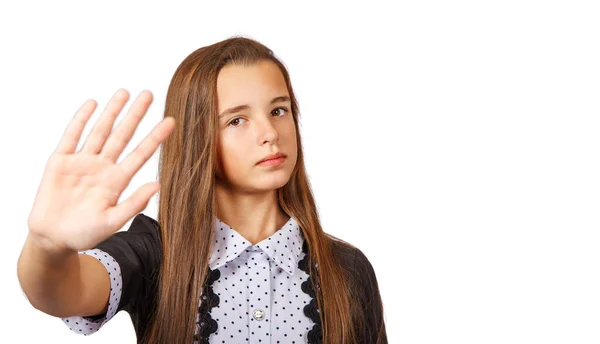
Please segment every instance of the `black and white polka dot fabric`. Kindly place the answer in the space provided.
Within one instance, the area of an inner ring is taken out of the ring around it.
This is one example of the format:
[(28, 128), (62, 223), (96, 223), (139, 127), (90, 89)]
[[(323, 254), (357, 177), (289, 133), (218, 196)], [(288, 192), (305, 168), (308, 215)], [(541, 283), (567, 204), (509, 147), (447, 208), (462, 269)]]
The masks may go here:
[(112, 318), (116, 314), (121, 295), (122, 285), (121, 269), (115, 259), (107, 253), (97, 249), (93, 249), (89, 250), (81, 251), (78, 253), (92, 256), (102, 262), (109, 274), (110, 282), (111, 284), (108, 308), (106, 314), (103, 316), (98, 318), (90, 317), (78, 317), (62, 318), (63, 322), (69, 326), (72, 331), (83, 334), (90, 334), (96, 332), (101, 326)]
[[(249, 242), (235, 230), (219, 219), (215, 223), (215, 240), (209, 264), (210, 269), (219, 270), (220, 276), (212, 285), (213, 292), (219, 296), (219, 304), (210, 310), (210, 315), (218, 324), (217, 330), (208, 337), (210, 343), (308, 343), (307, 334), (313, 328), (314, 322), (304, 314), (303, 309), (311, 300), (311, 296), (301, 290), (301, 285), (309, 277), (307, 273), (298, 267), (298, 262), (304, 258), (305, 254), (302, 249), (304, 238), (296, 221), (290, 217), (286, 224), (271, 236), (254, 245)], [(72, 331), (86, 335), (96, 332), (113, 317), (121, 296), (120, 291), (121, 275), (115, 260), (108, 254), (99, 249), (80, 252), (100, 259), (111, 274), (111, 295), (107, 314), (95, 320), (90, 317), (71, 317), (62, 319)], [(197, 324), (196, 333), (200, 330)]]

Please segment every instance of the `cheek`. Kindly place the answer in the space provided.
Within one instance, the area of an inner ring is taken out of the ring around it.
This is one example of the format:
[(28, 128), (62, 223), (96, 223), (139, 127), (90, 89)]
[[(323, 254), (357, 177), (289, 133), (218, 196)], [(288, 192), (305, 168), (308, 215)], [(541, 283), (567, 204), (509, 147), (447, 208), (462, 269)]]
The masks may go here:
[(285, 138), (285, 143), (289, 154), (294, 154), (294, 156), (297, 152), (297, 140), (295, 126), (293, 121), (293, 119), (289, 125), (285, 127), (285, 132), (281, 134), (283, 134)]
[(222, 172), (231, 177), (245, 174), (249, 167), (248, 165), (252, 163), (251, 158), (252, 156), (247, 145), (239, 143), (234, 140), (230, 140), (226, 137), (223, 137), (219, 145), (219, 158)]

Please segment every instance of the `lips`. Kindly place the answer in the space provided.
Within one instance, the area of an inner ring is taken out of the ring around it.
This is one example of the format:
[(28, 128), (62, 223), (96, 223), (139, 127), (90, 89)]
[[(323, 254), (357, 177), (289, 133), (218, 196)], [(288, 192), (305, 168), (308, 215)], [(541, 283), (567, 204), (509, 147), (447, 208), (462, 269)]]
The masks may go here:
[(260, 163), (265, 161), (270, 160), (276, 159), (280, 157), (285, 157), (286, 155), (280, 152), (277, 152), (277, 153), (267, 156), (258, 162), (257, 164), (261, 164)]

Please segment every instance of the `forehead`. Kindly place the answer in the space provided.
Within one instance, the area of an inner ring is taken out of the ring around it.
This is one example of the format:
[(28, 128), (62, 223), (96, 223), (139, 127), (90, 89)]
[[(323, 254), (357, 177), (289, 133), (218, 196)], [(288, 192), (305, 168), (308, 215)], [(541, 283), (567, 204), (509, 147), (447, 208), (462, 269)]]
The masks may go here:
[(236, 64), (229, 64), (220, 70), (217, 80), (217, 95), (219, 107), (219, 112), (228, 107), (235, 106), (242, 104), (250, 104), (254, 101), (261, 102), (266, 101), (270, 101), (274, 96), (287, 95), (287, 87), (282, 73), (276, 64), (270, 61), (261, 61), (248, 66)]

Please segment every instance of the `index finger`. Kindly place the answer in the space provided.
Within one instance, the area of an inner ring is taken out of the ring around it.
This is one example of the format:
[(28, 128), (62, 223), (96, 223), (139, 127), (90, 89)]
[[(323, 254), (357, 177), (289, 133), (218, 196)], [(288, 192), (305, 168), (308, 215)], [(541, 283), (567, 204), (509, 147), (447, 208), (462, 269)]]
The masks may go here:
[(82, 134), (84, 127), (94, 111), (97, 104), (93, 99), (87, 99), (76, 112), (74, 116), (66, 128), (61, 139), (58, 144), (54, 152), (63, 154), (74, 153)]

